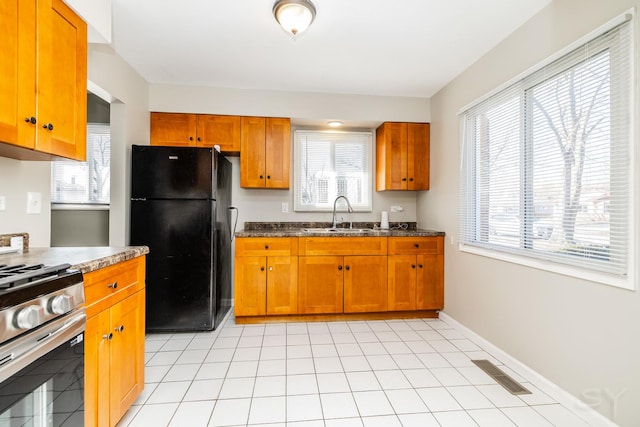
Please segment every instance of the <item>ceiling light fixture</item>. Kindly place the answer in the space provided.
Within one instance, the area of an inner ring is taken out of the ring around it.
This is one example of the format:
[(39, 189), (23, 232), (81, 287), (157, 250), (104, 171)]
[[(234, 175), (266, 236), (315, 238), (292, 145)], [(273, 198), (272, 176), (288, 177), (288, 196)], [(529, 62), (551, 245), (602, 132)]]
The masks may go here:
[(331, 121), (326, 124), (331, 127), (338, 127), (342, 126), (343, 123), (340, 121)]
[(286, 31), (294, 37), (305, 31), (311, 24), (314, 20), (316, 15), (316, 8), (310, 0), (277, 0), (273, 7), (273, 13), (275, 18), (285, 31)]

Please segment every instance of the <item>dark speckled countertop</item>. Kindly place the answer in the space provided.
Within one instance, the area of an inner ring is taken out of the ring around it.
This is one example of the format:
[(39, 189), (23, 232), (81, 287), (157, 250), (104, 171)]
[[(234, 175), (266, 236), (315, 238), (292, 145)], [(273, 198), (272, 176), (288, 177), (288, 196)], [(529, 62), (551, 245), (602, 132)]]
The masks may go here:
[[(323, 237), (385, 237), (389, 236), (396, 237), (423, 237), (444, 236), (445, 232), (415, 228), (417, 223), (390, 223), (390, 230), (380, 230), (377, 223), (353, 223), (351, 228), (364, 231), (358, 232), (351, 231), (347, 233), (342, 232), (310, 231), (305, 231), (305, 229), (325, 229), (331, 227), (331, 223), (317, 222), (288, 222), (268, 223), (246, 222), (243, 230), (236, 232), (236, 237)], [(349, 224), (341, 224), (339, 228), (349, 228)]]
[(12, 253), (0, 255), (0, 264), (35, 264), (56, 265), (65, 263), (69, 263), (74, 268), (86, 273), (137, 257), (149, 253), (148, 246), (131, 246), (129, 247), (66, 247), (44, 248), (29, 248), (27, 253)]

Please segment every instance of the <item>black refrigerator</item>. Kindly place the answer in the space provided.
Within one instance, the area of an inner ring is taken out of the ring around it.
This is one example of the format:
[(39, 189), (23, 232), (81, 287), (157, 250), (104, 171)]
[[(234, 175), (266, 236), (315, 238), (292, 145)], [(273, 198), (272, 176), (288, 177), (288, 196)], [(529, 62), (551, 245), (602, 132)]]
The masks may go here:
[(231, 164), (222, 154), (210, 148), (144, 146), (133, 145), (132, 150), (130, 225), (130, 245), (147, 245), (150, 250), (146, 260), (146, 332), (201, 331), (216, 329), (231, 306), (231, 244), (232, 232), (230, 228), (231, 204)]

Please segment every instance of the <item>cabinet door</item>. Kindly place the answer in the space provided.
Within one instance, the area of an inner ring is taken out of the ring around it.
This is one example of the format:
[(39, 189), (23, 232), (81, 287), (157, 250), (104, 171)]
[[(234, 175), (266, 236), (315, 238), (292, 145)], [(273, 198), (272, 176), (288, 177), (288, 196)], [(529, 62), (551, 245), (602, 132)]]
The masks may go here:
[(235, 313), (236, 316), (248, 316), (265, 315), (266, 311), (266, 282), (267, 274), (266, 267), (267, 257), (235, 257), (235, 281), (234, 285)]
[(265, 154), (266, 187), (271, 188), (288, 189), (290, 176), (290, 119), (286, 118), (266, 118)]
[(110, 383), (110, 415), (111, 425), (115, 425), (133, 403), (141, 392), (144, 385), (144, 315), (145, 293), (141, 290), (113, 306), (111, 310), (111, 329), (113, 336), (111, 343)]
[(298, 301), (297, 289), (298, 261), (298, 257), (269, 257), (267, 260), (267, 266), (266, 311), (267, 315), (279, 315), (296, 314)]
[(4, 34), (0, 38), (0, 141), (29, 148), (34, 148), (36, 127), (29, 120), (33, 117), (35, 122), (36, 116), (36, 4), (35, 0), (3, 0), (0, 4), (0, 26)]
[(393, 311), (416, 310), (416, 291), (417, 261), (415, 255), (390, 255), (388, 258), (388, 311)]
[(311, 256), (309, 257), (299, 257), (298, 305), (298, 314), (343, 313), (343, 257), (339, 256)]
[(261, 117), (241, 117), (241, 141), (240, 172), (240, 186), (244, 188), (264, 188), (266, 180), (265, 175), (265, 118)]
[(386, 122), (376, 130), (376, 190), (407, 190), (407, 123)]
[(239, 116), (211, 115), (199, 114), (197, 117), (197, 146), (202, 147), (212, 147), (215, 145), (219, 145), (222, 152), (226, 154), (238, 154), (240, 151), (240, 146), (241, 120)]
[(85, 339), (85, 406), (84, 410), (86, 427), (110, 427), (109, 401), (110, 397), (110, 375), (108, 374), (110, 366), (110, 340), (108, 334), (111, 333), (110, 311), (107, 309), (88, 319), (86, 324)]
[(196, 146), (197, 118), (196, 114), (166, 113), (162, 113), (152, 112), (150, 116), (150, 145), (155, 146)]
[(417, 310), (438, 309), (442, 309), (444, 305), (444, 262), (443, 255), (417, 255), (417, 262), (416, 305)]
[(380, 312), (387, 311), (387, 256), (346, 256), (344, 259), (344, 313), (361, 312)]
[(409, 123), (407, 130), (407, 147), (408, 183), (407, 190), (429, 190), (430, 152), (430, 125), (421, 123)]
[(36, 150), (60, 156), (84, 161), (86, 157), (87, 71), (87, 27), (83, 20), (77, 15), (61, 0), (38, 0), (37, 30), (37, 122)]

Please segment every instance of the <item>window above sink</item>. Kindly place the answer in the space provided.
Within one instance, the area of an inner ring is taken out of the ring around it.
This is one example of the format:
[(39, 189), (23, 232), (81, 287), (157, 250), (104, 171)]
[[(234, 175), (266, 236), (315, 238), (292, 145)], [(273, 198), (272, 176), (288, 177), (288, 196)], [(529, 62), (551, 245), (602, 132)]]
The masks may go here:
[[(335, 197), (343, 195), (348, 198), (355, 212), (372, 212), (372, 132), (324, 131), (296, 130), (294, 134), (294, 211), (332, 212)], [(339, 201), (338, 206), (339, 211), (346, 210), (346, 205)]]

